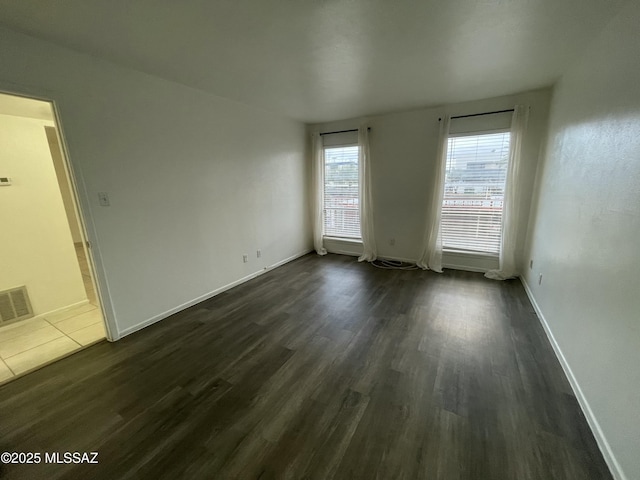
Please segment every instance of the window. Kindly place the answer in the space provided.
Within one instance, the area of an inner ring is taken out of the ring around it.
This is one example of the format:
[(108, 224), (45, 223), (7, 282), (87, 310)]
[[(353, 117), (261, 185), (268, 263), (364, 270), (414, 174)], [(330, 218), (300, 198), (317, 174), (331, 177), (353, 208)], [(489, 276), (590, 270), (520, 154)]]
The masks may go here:
[(459, 136), (450, 136), (448, 143), (445, 183), (442, 211), (442, 231), (443, 251), (464, 251), (497, 255), (500, 249), (502, 230), (502, 218), (504, 194), (509, 153), (510, 132), (500, 132), (477, 135)]
[(324, 149), (324, 236), (361, 239), (359, 201), (358, 147), (359, 146), (347, 146), (345, 147), (328, 147)]

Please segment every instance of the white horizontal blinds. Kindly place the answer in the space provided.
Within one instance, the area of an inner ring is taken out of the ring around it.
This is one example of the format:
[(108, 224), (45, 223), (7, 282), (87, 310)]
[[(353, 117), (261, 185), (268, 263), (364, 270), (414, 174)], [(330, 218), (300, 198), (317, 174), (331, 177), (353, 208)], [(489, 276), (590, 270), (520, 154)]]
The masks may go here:
[(503, 203), (509, 152), (510, 132), (502, 132), (477, 135), (455, 136), (449, 138), (446, 167), (445, 186), (442, 210), (442, 231), (443, 249), (494, 254), (499, 254), (501, 238)]
[(347, 146), (335, 148), (325, 148), (324, 203), (324, 235), (329, 236), (349, 238), (361, 238), (360, 222), (359, 201), (358, 146)]

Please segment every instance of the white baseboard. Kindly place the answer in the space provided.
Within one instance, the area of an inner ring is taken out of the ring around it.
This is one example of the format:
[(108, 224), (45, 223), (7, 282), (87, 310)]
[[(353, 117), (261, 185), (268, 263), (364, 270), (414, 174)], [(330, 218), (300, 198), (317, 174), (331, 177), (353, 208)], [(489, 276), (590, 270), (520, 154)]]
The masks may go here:
[(568, 380), (589, 425), (600, 450), (613, 476), (617, 480), (628, 480), (616, 458), (585, 396), (549, 326), (544, 315), (535, 299), (531, 290), (523, 276), (520, 279), (525, 289), (527, 295), (538, 316), (538, 317)]
[(357, 257), (358, 257), (362, 254), (353, 251), (345, 250), (338, 248), (330, 248), (332, 249), (327, 249), (327, 253), (337, 254), (342, 255)]
[(86, 299), (81, 301), (56, 309), (30, 317), (33, 319), (42, 318), (51, 315), (59, 313), (75, 308), (88, 304), (90, 300)]
[(261, 275), (267, 272), (301, 257), (309, 253), (314, 250), (309, 249), (294, 255), (237, 280), (182, 304), (168, 310), (143, 321), (137, 324), (120, 331), (114, 341), (122, 338), (168, 317), (183, 310), (215, 296)]
[(485, 268), (484, 268), (468, 266), (454, 265), (450, 264), (442, 264), (442, 268), (445, 269), (450, 269), (464, 271), (472, 272), (485, 273), (489, 270)]
[[(377, 255), (378, 260), (400, 261), (402, 262), (415, 264), (417, 260), (407, 258), (399, 257), (384, 255)], [(328, 253), (343, 255), (347, 256), (358, 257), (363, 254), (350, 251), (345, 251), (338, 249), (332, 249), (328, 251), (327, 249)]]
[[(463, 271), (478, 272), (485, 273), (489, 270), (486, 268), (482, 268), (478, 267), (461, 265), (451, 264), (443, 264), (442, 267), (447, 269), (451, 269)], [(416, 264), (418, 260), (414, 259), (401, 257), (390, 256), (384, 255), (382, 256), (378, 256), (379, 259), (388, 260), (400, 261), (408, 263)]]
[[(486, 273), (489, 269), (470, 266), (466, 266), (451, 264), (442, 264), (443, 268), (464, 271)], [(398, 261), (415, 264), (418, 263), (416, 259), (395, 256), (383, 255), (378, 255), (376, 259), (383, 260)], [(344, 250), (337, 248), (333, 248), (327, 252), (330, 253), (358, 257), (362, 254), (351, 251)]]
[(450, 269), (477, 272), (485, 273), (490, 270), (499, 268), (499, 262), (497, 257), (476, 253), (452, 251), (444, 251), (442, 257), (442, 267)]

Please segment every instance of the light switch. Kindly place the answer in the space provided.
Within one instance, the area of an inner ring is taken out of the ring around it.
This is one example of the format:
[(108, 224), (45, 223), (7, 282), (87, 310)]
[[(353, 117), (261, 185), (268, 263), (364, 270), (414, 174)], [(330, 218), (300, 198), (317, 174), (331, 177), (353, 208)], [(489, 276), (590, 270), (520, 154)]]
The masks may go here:
[(100, 206), (110, 206), (110, 204), (109, 197), (107, 192), (98, 192), (99, 202)]

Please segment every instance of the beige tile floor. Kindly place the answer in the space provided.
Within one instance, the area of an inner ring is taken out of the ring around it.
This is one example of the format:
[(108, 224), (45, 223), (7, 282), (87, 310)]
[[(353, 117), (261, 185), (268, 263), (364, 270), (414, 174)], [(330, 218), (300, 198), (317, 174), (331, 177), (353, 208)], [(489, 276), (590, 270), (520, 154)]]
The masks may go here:
[(87, 304), (41, 318), (30, 319), (5, 326), (0, 329), (0, 382), (7, 380), (15, 376), (47, 363), (90, 344), (105, 338), (104, 322), (99, 308), (91, 304)]

